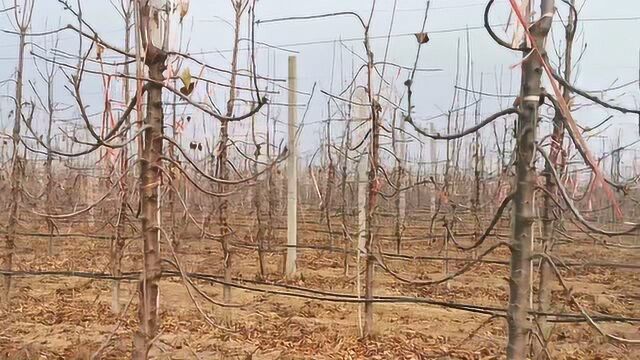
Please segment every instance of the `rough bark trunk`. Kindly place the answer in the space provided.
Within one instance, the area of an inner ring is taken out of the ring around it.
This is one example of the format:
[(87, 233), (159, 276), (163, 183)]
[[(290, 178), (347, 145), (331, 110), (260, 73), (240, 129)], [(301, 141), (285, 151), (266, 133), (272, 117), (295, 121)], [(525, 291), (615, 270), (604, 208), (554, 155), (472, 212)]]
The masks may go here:
[[(508, 334), (507, 359), (522, 360), (527, 359), (527, 340), (530, 329), (528, 325), (528, 313), (530, 297), (530, 287), (531, 241), (533, 234), (533, 223), (535, 219), (534, 202), (534, 195), (536, 176), (536, 171), (534, 162), (539, 100), (541, 93), (541, 77), (543, 70), (541, 58), (544, 54), (528, 53), (536, 50), (529, 50), (523, 59), (520, 98), (520, 106), (516, 132), (516, 182), (515, 186), (513, 236), (511, 248), (510, 298), (507, 312)], [(542, 0), (541, 5), (541, 12), (544, 16), (530, 27), (537, 48), (544, 52), (546, 37), (550, 29), (554, 8), (554, 0)], [(530, 18), (527, 12), (525, 19)]]
[[(228, 210), (228, 202), (225, 197), (219, 198), (218, 211), (218, 219), (219, 233), (222, 238), (223, 261), (224, 279), (226, 283), (232, 281), (231, 256), (228, 236), (230, 232), (229, 230), (227, 210)], [(219, 154), (216, 172), (216, 176), (221, 179), (228, 179), (228, 170), (227, 166), (228, 156), (227, 148), (228, 138), (228, 121), (222, 121), (221, 125), (219, 141)], [(223, 298), (226, 304), (231, 301), (231, 287), (225, 284), (223, 287)], [(225, 184), (218, 184), (218, 192), (223, 193), (227, 191)]]
[[(231, 303), (231, 286), (227, 284), (232, 283), (232, 257), (229, 240), (230, 228), (228, 222), (228, 201), (225, 197), (221, 197), (219, 202), (218, 209), (218, 222), (220, 234), (222, 241), (224, 277), (225, 284), (223, 287), (223, 299), (226, 304)], [(239, 40), (240, 22), (242, 14), (242, 1), (233, 1), (235, 13), (234, 34), (234, 43), (231, 62), (231, 72), (229, 96), (227, 103), (226, 112), (226, 117), (232, 117), (234, 112), (236, 96), (236, 87), (239, 45)], [(221, 124), (218, 149), (219, 153), (217, 163), (216, 174), (219, 179), (229, 179), (229, 172), (227, 164), (228, 160), (229, 121), (225, 120), (221, 120)], [(227, 185), (220, 183), (218, 186), (218, 192), (223, 193), (227, 191)], [(226, 312), (226, 322), (231, 322), (231, 311)]]
[[(46, 205), (47, 213), (52, 213), (54, 206), (54, 196), (53, 155), (51, 151), (52, 141), (52, 130), (55, 110), (53, 100), (54, 102), (53, 86), (54, 72), (47, 74), (47, 105), (48, 123), (46, 140), (47, 148), (47, 154), (45, 166), (46, 176)], [(54, 224), (51, 219), (47, 219), (47, 224), (49, 236), (47, 250), (48, 256), (52, 256), (54, 251), (53, 246), (53, 238)]]
[[(140, 321), (140, 329), (136, 337), (143, 341), (140, 347), (136, 346), (136, 352), (143, 350), (145, 359), (149, 343), (157, 333), (159, 322), (158, 316), (159, 306), (159, 284), (161, 272), (159, 246), (159, 223), (158, 190), (161, 182), (160, 161), (163, 145), (162, 141), (163, 129), (162, 85), (150, 85), (148, 92), (145, 124), (151, 126), (144, 131), (144, 136), (140, 174), (141, 185), (140, 189), (141, 199), (141, 221), (143, 241), (144, 263), (143, 279), (140, 283), (138, 316)], [(165, 68), (164, 60), (149, 64), (149, 78), (160, 83), (164, 82), (163, 72)]]
[[(121, 276), (121, 265), (125, 243), (124, 239), (127, 219), (126, 215), (127, 211), (127, 195), (128, 189), (127, 176), (123, 176), (120, 181), (119, 188), (119, 206), (115, 237), (111, 247), (111, 271), (113, 276), (117, 277)], [(116, 314), (120, 312), (120, 280), (113, 280), (112, 285), (112, 301), (111, 308), (112, 312)], [(125, 51), (129, 52), (131, 49), (130, 41), (131, 11), (123, 9), (125, 16)], [(124, 146), (121, 150), (120, 159), (120, 171), (122, 175), (128, 172), (128, 147)], [(124, 78), (124, 104), (130, 104), (130, 97), (129, 80)], [(129, 76), (130, 70), (129, 63), (124, 64), (124, 74)], [(129, 126), (129, 120), (127, 120), (125, 126)], [(123, 135), (123, 141), (126, 140), (126, 135)]]
[(161, 275), (160, 246), (160, 224), (159, 193), (161, 182), (161, 157), (163, 153), (163, 127), (164, 119), (162, 97), (162, 84), (165, 80), (163, 74), (165, 68), (166, 54), (162, 48), (161, 40), (162, 36), (162, 1), (155, 2), (156, 6), (151, 5), (152, 0), (138, 0), (140, 27), (142, 34), (142, 44), (145, 51), (145, 63), (148, 69), (148, 75), (152, 82), (148, 86), (146, 111), (144, 123), (148, 127), (143, 133), (140, 168), (141, 228), (143, 240), (143, 272), (139, 287), (138, 314), (140, 326), (134, 337), (134, 350), (132, 356), (135, 360), (146, 359), (153, 340), (157, 334), (159, 327), (159, 307), (160, 303), (159, 284)]
[[(373, 253), (375, 246), (375, 239), (373, 230), (377, 203), (377, 199), (380, 186), (378, 175), (380, 140), (380, 120), (379, 116), (381, 108), (379, 104), (375, 100), (372, 93), (373, 61), (373, 54), (369, 46), (368, 40), (365, 40), (365, 45), (368, 57), (368, 69), (367, 73), (368, 79), (367, 83), (368, 99), (370, 105), (371, 139), (368, 161), (369, 165), (368, 180), (368, 193), (366, 207), (365, 231), (364, 233), (366, 257), (365, 286), (365, 309), (364, 336), (373, 336), (374, 328), (373, 303), (374, 276), (374, 272), (376, 260)], [(365, 39), (368, 39), (368, 28), (365, 35)]]
[[(266, 208), (267, 212), (266, 227), (267, 231), (266, 235), (266, 244), (269, 249), (274, 239), (274, 211), (277, 210), (277, 205), (278, 201), (277, 190), (274, 181), (274, 176), (273, 167), (268, 167), (266, 173), (266, 183), (265, 181), (267, 196), (267, 204)], [(265, 151), (267, 162), (271, 162), (271, 152), (270, 148), (271, 146), (270, 125), (269, 120), (271, 115), (270, 106), (271, 105), (267, 104), (266, 129), (265, 127), (266, 143), (266, 147)]]
[[(406, 175), (405, 172), (406, 150), (405, 139), (405, 134), (404, 130), (405, 126), (404, 118), (401, 116), (399, 129), (399, 144), (397, 144), (398, 139), (394, 136), (393, 137), (394, 146), (393, 147), (397, 157), (396, 170), (396, 186), (400, 189), (404, 187)], [(395, 226), (396, 248), (396, 254), (401, 254), (401, 244), (405, 226), (406, 208), (406, 192), (401, 189), (395, 200), (396, 213)], [(398, 132), (393, 130), (394, 135)]]
[[(329, 245), (333, 250), (334, 242), (331, 218), (331, 208), (333, 193), (333, 189), (335, 185), (335, 167), (333, 157), (331, 151), (332, 144), (331, 143), (331, 120), (329, 116), (326, 123), (326, 134), (327, 138), (326, 151), (326, 155), (328, 163), (327, 168), (324, 194), (324, 198), (321, 204), (320, 224), (326, 220), (328, 235)], [(327, 108), (329, 114), (331, 111), (330, 103), (327, 103)]]
[[(262, 190), (264, 175), (261, 175), (253, 188), (253, 197), (252, 201), (256, 216), (257, 226), (256, 240), (258, 245), (259, 277), (261, 279), (265, 279), (266, 275), (265, 251), (265, 239), (267, 235), (267, 227), (264, 221), (262, 211)], [(255, 133), (255, 115), (252, 118), (252, 125), (251, 129), (253, 142), (255, 147), (254, 160), (252, 167), (252, 171), (257, 174), (260, 169), (258, 165), (261, 160), (261, 146), (258, 144)], [(266, 147), (268, 147), (270, 143), (266, 142)]]
[[(12, 267), (16, 233), (19, 220), (19, 204), (21, 200), (22, 186), (22, 181), (24, 166), (23, 160), (20, 155), (19, 148), (21, 133), (23, 90), (24, 54), (26, 43), (26, 27), (23, 27), (20, 32), (19, 39), (19, 54), (16, 81), (15, 101), (16, 105), (14, 124), (12, 135), (12, 160), (10, 180), (11, 184), (11, 191), (9, 209), (9, 218), (2, 259), (2, 267), (4, 270), (11, 271)], [(8, 309), (10, 302), (11, 276), (5, 275), (3, 278), (4, 290), (3, 294), (5, 305)]]
[(379, 122), (377, 109), (373, 109), (371, 124), (372, 128), (371, 137), (371, 144), (369, 158), (368, 187), (368, 193), (366, 210), (365, 235), (364, 233), (366, 256), (365, 289), (365, 300), (366, 298), (365, 309), (364, 336), (368, 336), (372, 335), (374, 331), (373, 306), (372, 299), (373, 301), (374, 275), (374, 271), (376, 260), (373, 253), (375, 245), (373, 229), (375, 217), (375, 210), (377, 205), (378, 183), (377, 169), (379, 162)]
[(350, 143), (350, 128), (351, 118), (347, 122), (343, 135), (341, 150), (341, 187), (340, 191), (341, 195), (341, 216), (343, 236), (343, 248), (344, 252), (343, 257), (343, 272), (344, 276), (347, 276), (349, 272), (349, 262), (350, 238), (347, 216), (348, 207), (347, 198), (347, 182), (349, 181), (348, 172), (349, 151)]
[[(554, 215), (555, 208), (553, 200), (549, 197), (557, 195), (557, 185), (553, 176), (551, 166), (555, 166), (555, 170), (560, 173), (562, 166), (558, 166), (561, 161), (564, 135), (564, 124), (561, 113), (556, 113), (553, 122), (553, 132), (552, 136), (550, 158), (553, 165), (546, 163), (544, 174), (547, 192), (544, 196), (542, 252), (548, 255), (555, 244), (555, 224), (561, 214)], [(538, 311), (549, 312), (551, 308), (551, 282), (554, 276), (551, 264), (543, 259), (540, 265), (540, 270), (538, 296)], [(572, 53), (575, 28), (573, 28), (574, 14), (570, 12), (569, 19), (565, 29), (565, 50), (564, 77), (566, 81), (571, 82), (572, 64)], [(542, 315), (538, 320), (541, 340), (547, 342), (550, 334), (550, 326)], [(534, 351), (535, 357), (544, 356), (544, 352), (541, 344), (535, 343)], [(570, 90), (564, 87), (563, 96), (565, 101), (570, 105)], [(571, 0), (572, 6), (576, 0)]]

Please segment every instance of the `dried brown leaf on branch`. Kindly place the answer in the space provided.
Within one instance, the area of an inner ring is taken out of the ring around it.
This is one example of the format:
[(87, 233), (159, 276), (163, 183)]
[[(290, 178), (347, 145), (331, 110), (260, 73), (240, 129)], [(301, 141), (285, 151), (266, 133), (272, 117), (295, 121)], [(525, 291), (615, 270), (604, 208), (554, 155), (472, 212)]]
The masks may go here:
[(417, 40), (417, 41), (420, 45), (428, 43), (431, 40), (426, 32), (419, 32), (421, 33), (416, 33), (415, 36)]

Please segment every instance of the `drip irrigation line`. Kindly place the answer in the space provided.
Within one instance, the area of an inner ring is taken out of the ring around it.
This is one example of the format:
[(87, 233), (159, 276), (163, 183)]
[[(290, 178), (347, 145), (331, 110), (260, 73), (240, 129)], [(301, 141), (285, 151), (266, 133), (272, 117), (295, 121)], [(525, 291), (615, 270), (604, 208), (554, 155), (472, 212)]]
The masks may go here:
[[(370, 301), (353, 294), (337, 293), (278, 283), (237, 278), (232, 280), (248, 284), (276, 287), (292, 290), (297, 292), (260, 288), (233, 282), (225, 282), (222, 276), (199, 273), (185, 273), (188, 277), (212, 283), (230, 286), (247, 291), (284, 296), (302, 298), (319, 301), (347, 303), (391, 303), (395, 304), (408, 303), (439, 306), (469, 312), (500, 317), (506, 317), (506, 308), (449, 302), (420, 297), (394, 296), (375, 296)], [(74, 271), (12, 271), (0, 270), (0, 274), (19, 277), (57, 276), (64, 277), (75, 277), (102, 280), (139, 281), (141, 272), (127, 272), (118, 277), (105, 273)], [(588, 321), (580, 314), (558, 313), (535, 311), (529, 311), (529, 316), (539, 316), (556, 317), (548, 320), (551, 322), (567, 322), (572, 323)], [(617, 316), (602, 314), (590, 317), (596, 321), (640, 323), (640, 318)], [(165, 278), (170, 277), (181, 277), (180, 272), (163, 270), (161, 276)]]
[[(280, 253), (284, 252), (289, 248), (295, 248), (299, 250), (313, 250), (344, 254), (344, 253), (357, 254), (357, 250), (346, 250), (343, 248), (327, 246), (306, 244), (288, 245), (274, 245), (261, 249), (259, 245), (250, 243), (234, 242), (230, 242), (231, 246), (243, 249), (259, 251), (266, 253)], [(418, 255), (405, 255), (386, 252), (382, 252), (382, 256), (393, 260), (404, 261), (442, 261), (465, 262), (476, 262), (486, 264), (502, 265), (506, 266), (510, 264), (509, 261), (497, 259), (477, 259), (456, 257)], [(561, 268), (592, 268), (596, 267), (626, 269), (640, 269), (640, 264), (610, 262), (602, 261), (588, 261), (582, 262), (578, 261), (570, 262), (562, 262)], [(60, 238), (86, 238), (98, 240), (113, 240), (116, 236), (107, 236), (83, 234), (55, 234), (51, 235), (47, 233), (24, 233), (17, 233), (22, 236), (38, 237), (49, 238), (47, 237)], [(123, 237), (126, 241), (137, 237)], [(425, 242), (433, 239), (424, 239)], [(340, 231), (335, 234), (342, 234)], [(5, 233), (0, 230), (0, 234)]]

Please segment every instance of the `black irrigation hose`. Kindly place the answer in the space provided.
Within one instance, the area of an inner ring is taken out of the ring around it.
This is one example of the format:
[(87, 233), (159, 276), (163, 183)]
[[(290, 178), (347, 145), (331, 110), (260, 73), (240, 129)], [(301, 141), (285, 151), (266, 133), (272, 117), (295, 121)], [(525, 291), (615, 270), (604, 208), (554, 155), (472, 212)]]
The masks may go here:
[[(211, 283), (222, 284), (249, 291), (277, 295), (302, 298), (319, 301), (347, 303), (407, 303), (433, 305), (470, 312), (506, 318), (506, 309), (497, 307), (486, 306), (448, 302), (419, 297), (393, 296), (374, 296), (374, 300), (367, 300), (352, 294), (335, 293), (284, 284), (238, 278), (233, 280), (251, 284), (276, 287), (299, 291), (295, 292), (257, 288), (237, 283), (227, 283), (222, 280), (222, 276), (198, 273), (187, 273), (188, 277)], [(89, 278), (99, 280), (139, 281), (141, 272), (129, 272), (117, 277), (109, 274), (77, 271), (12, 271), (0, 270), (0, 274), (19, 277), (46, 276), (55, 276)], [(557, 319), (549, 319), (550, 322), (563, 323), (577, 323), (586, 321), (581, 314), (554, 313), (534, 311), (529, 311), (530, 316), (553, 316)], [(605, 315), (592, 316), (595, 321), (640, 323), (640, 318)], [(163, 270), (162, 277), (177, 277), (181, 276), (179, 272)]]
[[(386, 258), (402, 261), (414, 261), (418, 260), (427, 261), (479, 262), (477, 263), (500, 265), (509, 265), (509, 261), (497, 259), (482, 259), (476, 260), (469, 258), (434, 256), (410, 255), (406, 255), (383, 252), (382, 255)], [(297, 244), (299, 245), (273, 245), (266, 249), (261, 250), (266, 253), (276, 253), (283, 252), (288, 248), (293, 247), (299, 250), (317, 250), (344, 254), (346, 252), (354, 255), (358, 252), (354, 250), (347, 250), (330, 246)], [(621, 263), (598, 261), (588, 261), (584, 262), (562, 262), (561, 268), (590, 268), (594, 267), (626, 269), (640, 269), (640, 264)], [(53, 234), (53, 237), (57, 237), (61, 238), (82, 237), (99, 240), (111, 240), (115, 238), (114, 236), (107, 236), (83, 234)], [(251, 243), (245, 243), (233, 242), (229, 245), (244, 249), (253, 250), (257, 250), (259, 246)], [(23, 236), (42, 237), (48, 237), (51, 235), (44, 233), (19, 233), (17, 234)], [(125, 240), (131, 239), (136, 237), (127, 236), (122, 238)], [(0, 234), (5, 233), (0, 230)]]

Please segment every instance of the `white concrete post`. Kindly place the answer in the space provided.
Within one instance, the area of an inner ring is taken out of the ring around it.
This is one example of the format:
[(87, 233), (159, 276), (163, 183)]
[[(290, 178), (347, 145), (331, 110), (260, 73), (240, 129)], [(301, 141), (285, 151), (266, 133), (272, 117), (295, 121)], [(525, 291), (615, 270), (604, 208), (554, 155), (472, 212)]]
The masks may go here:
[(285, 276), (292, 276), (296, 271), (297, 221), (297, 148), (296, 137), (298, 128), (297, 125), (297, 96), (296, 92), (297, 88), (297, 58), (294, 56), (289, 56), (288, 61), (288, 147), (289, 155), (287, 159), (287, 173), (288, 185), (287, 196), (288, 200), (287, 207), (287, 252), (285, 270)]

